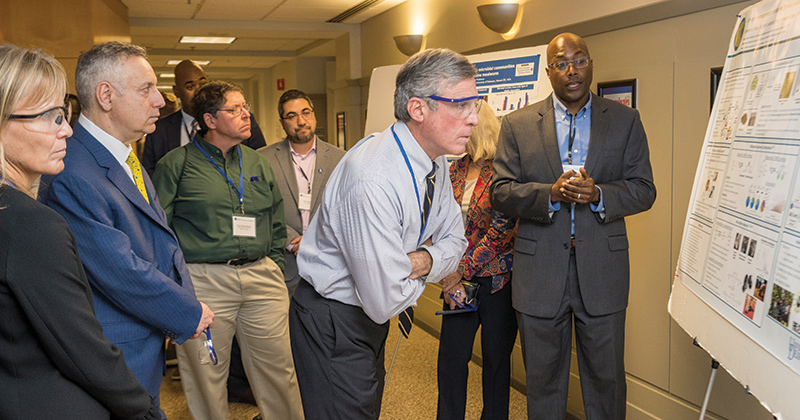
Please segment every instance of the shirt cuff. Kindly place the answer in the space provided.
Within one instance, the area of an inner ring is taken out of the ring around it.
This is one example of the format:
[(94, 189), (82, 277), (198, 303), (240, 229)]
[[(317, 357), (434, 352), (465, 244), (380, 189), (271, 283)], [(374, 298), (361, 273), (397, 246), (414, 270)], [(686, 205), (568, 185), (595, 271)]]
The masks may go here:
[(548, 211), (548, 215), (551, 220), (552, 220), (553, 215), (555, 212), (560, 210), (560, 202), (553, 203), (551, 199), (550, 200), (550, 195), (548, 195), (548, 207), (549, 207)]
[(603, 194), (602, 190), (599, 186), (595, 185), (600, 192), (600, 198), (597, 204), (596, 205), (593, 203), (589, 203), (590, 207), (593, 212), (599, 213), (599, 215), (603, 220), (605, 217), (605, 211), (603, 198)]

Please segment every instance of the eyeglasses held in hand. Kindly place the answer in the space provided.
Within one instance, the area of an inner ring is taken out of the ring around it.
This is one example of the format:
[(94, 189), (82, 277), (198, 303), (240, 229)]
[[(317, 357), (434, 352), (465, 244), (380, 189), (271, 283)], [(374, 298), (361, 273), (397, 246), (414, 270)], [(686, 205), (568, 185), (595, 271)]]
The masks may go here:
[(572, 60), (558, 61), (548, 64), (547, 66), (562, 72), (566, 71), (569, 66), (572, 65), (574, 69), (579, 69), (586, 68), (589, 64), (592, 59), (588, 56), (584, 56)]
[(466, 118), (471, 114), (473, 110), (477, 113), (480, 109), (483, 102), (483, 96), (473, 96), (461, 98), (449, 98), (433, 95), (424, 97), (426, 98), (435, 100), (447, 104), (456, 110), (457, 114), (462, 118)]
[(454, 295), (452, 293), (448, 293), (449, 297), (454, 301), (459, 308), (464, 309), (468, 311), (477, 311), (477, 306), (476, 306), (470, 301), (464, 300), (463, 303)]
[(198, 354), (199, 359), (201, 364), (206, 365), (212, 364), (213, 365), (218, 365), (218, 359), (215, 351), (213, 346), (210, 332), (210, 328), (206, 328), (203, 332), (206, 336), (206, 340), (203, 342), (203, 346), (200, 350)]

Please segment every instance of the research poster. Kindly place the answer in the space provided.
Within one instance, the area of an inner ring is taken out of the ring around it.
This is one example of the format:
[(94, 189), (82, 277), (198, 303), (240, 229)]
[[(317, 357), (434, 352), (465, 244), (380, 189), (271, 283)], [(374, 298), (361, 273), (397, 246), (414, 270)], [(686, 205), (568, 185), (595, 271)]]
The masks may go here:
[[(511, 56), (509, 51), (470, 56), (470, 60), (476, 67), (478, 71), (476, 82), (479, 94), (485, 96), (488, 104), (497, 116), (503, 116), (513, 111), (535, 103), (552, 91), (543, 66), (546, 66), (546, 46), (511, 51)], [(543, 79), (546, 83), (544, 88), (539, 91)]]
[[(540, 46), (466, 56), (477, 68), (476, 86), (479, 94), (486, 99), (487, 103), (498, 117), (502, 116), (543, 99), (551, 93), (552, 89), (546, 74), (546, 45)], [(394, 80), (401, 65), (374, 68), (370, 82), (369, 97), (365, 135), (383, 130), (394, 122), (393, 109)]]
[[(766, 0), (743, 10), (736, 20), (717, 96), (709, 122), (688, 210), (676, 276), (676, 287), (684, 286), (751, 340), (782, 363), (784, 367), (800, 375), (800, 181), (800, 76), (800, 1)], [(750, 366), (726, 366), (734, 376), (752, 377), (759, 374), (759, 360), (754, 353)], [(707, 348), (711, 354), (742, 351), (747, 343), (712, 343)], [(672, 301), (670, 311), (680, 324), (701, 325), (695, 320), (675, 315)], [(790, 384), (775, 383), (776, 392)], [(760, 373), (769, 377), (770, 371)]]

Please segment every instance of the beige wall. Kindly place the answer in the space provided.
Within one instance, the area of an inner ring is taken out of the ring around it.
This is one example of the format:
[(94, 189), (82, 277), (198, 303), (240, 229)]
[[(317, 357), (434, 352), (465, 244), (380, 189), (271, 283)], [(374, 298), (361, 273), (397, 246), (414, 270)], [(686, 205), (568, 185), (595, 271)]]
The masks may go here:
[(64, 65), (70, 86), (69, 91), (74, 93), (74, 71), (80, 51), (88, 50), (93, 44), (114, 40), (130, 42), (130, 31), (128, 22), (127, 9), (120, 0), (73, 0), (67, 2), (48, 0), (32, 0), (24, 1), (0, 0), (0, 36), (3, 42), (9, 42), (23, 47), (40, 48), (52, 54)]
[[(484, 28), (478, 19), (474, 6), (486, 2), (482, 0), (442, 0), (434, 2), (410, 0), (402, 5), (364, 23), (362, 27), (363, 74), (369, 75), (372, 67), (400, 63), (406, 59), (393, 45), (392, 35), (413, 33), (413, 20), (422, 17), (429, 26), (424, 29), (426, 47), (447, 47), (464, 53), (492, 51), (546, 43), (555, 33), (568, 30), (585, 36), (595, 63), (594, 82), (637, 78), (639, 83), (639, 108), (648, 136), (658, 197), (651, 211), (627, 219), (631, 244), (631, 291), (626, 334), (626, 370), (629, 378), (628, 419), (697, 419), (710, 373), (711, 359), (704, 351), (692, 345), (692, 339), (669, 318), (667, 304), (694, 175), (709, 113), (709, 68), (723, 65), (728, 42), (737, 13), (752, 2), (740, 2), (703, 11), (701, 6), (712, 7), (726, 2), (636, 1), (603, 2), (573, 1), (554, 2), (530, 1), (524, 5), (523, 24), (517, 38), (508, 42)], [(719, 373), (711, 398), (709, 418), (738, 418), (771, 419), (771, 415), (724, 371)], [(441, 306), (437, 286), (429, 286), (420, 302), (417, 318), (428, 330), (439, 331), (440, 320), (431, 314)], [(575, 357), (568, 408), (573, 415), (583, 418)], [(524, 383), (524, 372), (518, 347), (513, 357), (515, 383)]]

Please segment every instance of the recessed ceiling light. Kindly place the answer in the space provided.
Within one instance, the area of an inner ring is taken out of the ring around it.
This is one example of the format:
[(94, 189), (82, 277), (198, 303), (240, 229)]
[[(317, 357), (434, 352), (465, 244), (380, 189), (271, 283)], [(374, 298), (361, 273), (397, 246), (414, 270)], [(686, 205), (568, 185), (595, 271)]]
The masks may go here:
[[(205, 66), (209, 64), (210, 64), (211, 61), (207, 60), (191, 60), (195, 63), (201, 66)], [(179, 63), (184, 60), (168, 60), (166, 65), (173, 66), (179, 64)]]
[(176, 76), (172, 73), (162, 73), (158, 75), (160, 76), (158, 77), (163, 78), (173, 78)]
[(230, 44), (236, 40), (236, 37), (217, 37), (195, 36), (181, 36), (179, 43), (191, 43), (214, 44)]

